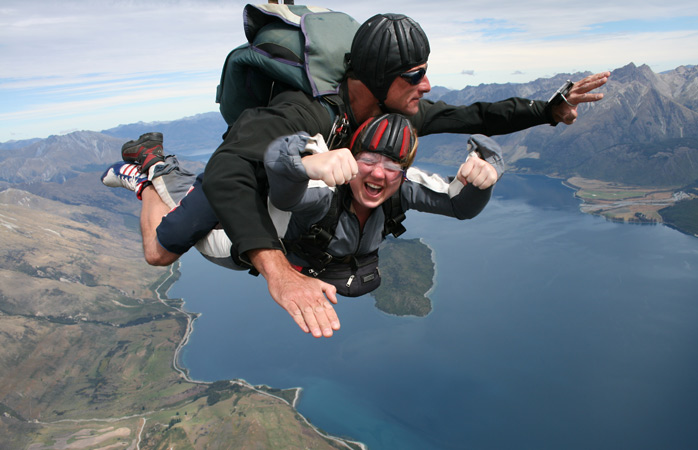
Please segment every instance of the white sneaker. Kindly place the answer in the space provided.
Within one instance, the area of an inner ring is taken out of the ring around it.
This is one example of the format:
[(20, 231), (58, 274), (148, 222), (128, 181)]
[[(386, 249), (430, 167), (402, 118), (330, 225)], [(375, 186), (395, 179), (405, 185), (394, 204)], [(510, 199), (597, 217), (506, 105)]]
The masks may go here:
[(140, 165), (122, 161), (116, 163), (108, 168), (104, 173), (101, 178), (102, 183), (109, 187), (121, 187), (135, 192), (139, 194), (148, 178), (146, 174), (142, 174)]

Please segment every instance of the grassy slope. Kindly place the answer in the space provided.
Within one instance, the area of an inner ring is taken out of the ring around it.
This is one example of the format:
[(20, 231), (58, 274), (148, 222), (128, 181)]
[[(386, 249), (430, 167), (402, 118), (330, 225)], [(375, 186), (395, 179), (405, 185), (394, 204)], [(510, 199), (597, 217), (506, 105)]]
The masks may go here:
[(149, 267), (143, 262), (137, 235), (121, 217), (96, 208), (74, 207), (40, 198), (21, 191), (9, 190), (0, 193), (0, 371), (0, 448), (61, 448), (70, 443), (77, 448), (128, 448), (141, 439), (140, 448), (168, 448), (176, 442), (176, 448), (291, 448), (347, 448), (321, 435), (305, 422), (288, 402), (250, 387), (231, 384), (216, 395), (218, 402), (209, 402), (209, 385), (185, 381), (173, 367), (173, 355), (186, 330), (187, 315), (175, 309), (179, 301), (160, 302), (152, 290), (169, 275), (168, 269)]

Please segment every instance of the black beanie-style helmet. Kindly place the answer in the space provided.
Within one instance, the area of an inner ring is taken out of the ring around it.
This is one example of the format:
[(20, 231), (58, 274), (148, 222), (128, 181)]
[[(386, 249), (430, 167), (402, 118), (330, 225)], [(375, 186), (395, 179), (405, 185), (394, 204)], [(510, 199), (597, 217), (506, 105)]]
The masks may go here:
[(349, 59), (349, 66), (356, 78), (363, 82), (381, 103), (386, 99), (389, 88), (395, 78), (402, 73), (412, 68), (426, 63), (430, 52), (430, 46), (426, 35), (418, 23), (405, 15), (397, 14), (379, 14), (372, 17), (362, 24), (356, 33), (352, 43)]

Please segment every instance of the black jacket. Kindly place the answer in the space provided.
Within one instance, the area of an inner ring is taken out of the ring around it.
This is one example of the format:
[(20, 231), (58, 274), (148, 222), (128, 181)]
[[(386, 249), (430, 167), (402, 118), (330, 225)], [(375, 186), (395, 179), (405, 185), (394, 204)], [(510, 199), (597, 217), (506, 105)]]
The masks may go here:
[[(285, 91), (275, 97), (269, 106), (246, 110), (227, 133), (224, 141), (211, 157), (206, 167), (203, 189), (222, 226), (233, 243), (232, 253), (234, 258), (249, 250), (258, 248), (283, 249), (266, 207), (268, 187), (263, 160), (266, 149), (274, 139), (303, 131), (312, 136), (320, 132), (328, 140), (333, 123), (333, 118), (327, 108), (319, 101), (299, 91)], [(510, 133), (538, 125), (553, 122), (546, 102), (515, 98), (511, 98), (497, 103), (477, 103), (467, 106), (453, 106), (440, 102), (421, 101), (418, 114), (410, 119), (420, 136), (437, 133), (484, 134), (489, 136)]]

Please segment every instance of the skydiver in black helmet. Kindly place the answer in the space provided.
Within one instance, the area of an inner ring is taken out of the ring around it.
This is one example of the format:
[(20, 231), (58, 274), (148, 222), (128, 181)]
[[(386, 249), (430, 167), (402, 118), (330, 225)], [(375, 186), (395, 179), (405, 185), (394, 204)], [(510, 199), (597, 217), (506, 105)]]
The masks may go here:
[[(311, 136), (321, 134), (327, 141), (334, 119), (319, 101), (300, 91), (287, 90), (274, 97), (268, 107), (246, 110), (235, 123), (207, 164), (202, 186), (204, 194), (198, 200), (206, 211), (201, 218), (207, 231), (195, 230), (190, 236), (192, 245), (219, 223), (233, 244), (231, 254), (237, 263), (253, 267), (266, 278), (271, 297), (292, 316), (300, 328), (316, 337), (330, 337), (339, 327), (339, 321), (330, 303), (336, 302), (335, 287), (316, 278), (305, 276), (293, 268), (284, 255), (282, 244), (266, 208), (266, 191), (267, 179), (263, 161), (265, 150), (274, 139), (303, 132)], [(604, 94), (590, 92), (606, 83), (609, 72), (592, 75), (575, 83), (562, 102), (556, 104), (513, 97), (499, 102), (457, 106), (421, 99), (431, 88), (426, 72), (430, 49), (428, 39), (419, 25), (409, 17), (398, 14), (376, 14), (360, 26), (353, 40), (347, 66), (347, 77), (338, 90), (347, 108), (350, 130), (355, 130), (367, 119), (388, 112), (398, 112), (408, 117), (419, 136), (438, 133), (481, 134), (489, 136), (510, 133), (541, 124), (574, 123), (579, 103), (599, 101)], [(143, 235), (146, 260), (154, 265), (169, 265), (184, 252), (164, 239), (169, 223), (179, 223), (176, 210), (163, 219), (170, 209), (162, 200), (153, 186), (142, 189), (143, 208), (140, 222), (160, 224), (152, 235)], [(162, 145), (139, 145), (140, 140), (125, 144), (129, 162), (148, 162), (152, 167), (142, 167), (152, 180), (155, 166), (163, 160)], [(145, 136), (142, 142), (152, 144), (155, 140)], [(338, 147), (348, 147), (344, 141)]]

